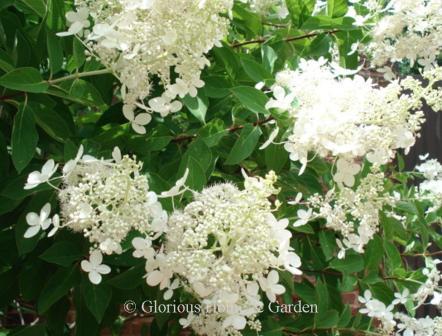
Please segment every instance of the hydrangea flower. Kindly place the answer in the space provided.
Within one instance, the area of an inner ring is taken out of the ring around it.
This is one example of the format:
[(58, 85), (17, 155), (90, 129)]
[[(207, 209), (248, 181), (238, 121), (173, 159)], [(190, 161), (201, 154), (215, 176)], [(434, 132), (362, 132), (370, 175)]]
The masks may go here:
[(50, 217), (51, 207), (50, 203), (46, 203), (41, 209), (39, 214), (31, 212), (26, 215), (26, 222), (30, 226), (26, 231), (24, 235), (25, 238), (29, 238), (33, 237), (38, 234), (40, 230), (44, 230), (48, 229), (52, 222)]
[[(139, 1), (129, 0), (75, 0), (76, 12), (69, 12), (66, 17), (70, 25), (68, 32), (59, 33), (58, 36), (76, 35), (80, 36), (92, 21), (93, 25), (90, 32), (85, 31), (83, 41), (94, 56), (119, 79), (122, 85), (121, 92), (125, 104), (123, 113), (136, 133), (145, 134), (145, 126), (152, 119), (151, 114), (156, 112), (163, 116), (179, 111), (183, 105), (176, 99), (189, 95), (195, 98), (198, 88), (204, 87), (204, 83), (200, 78), (202, 70), (210, 63), (205, 55), (215, 46), (221, 46), (220, 41), (227, 35), (229, 19), (224, 16), (232, 10), (233, 0), (202, 1), (186, 0), (145, 0)], [(151, 83), (154, 76), (158, 77), (164, 91), (159, 96), (151, 98), (146, 105), (144, 100), (152, 94)], [(142, 113), (136, 115), (136, 109), (142, 109)], [(204, 27), (204, 34), (201, 34), (201, 27)]]
[[(206, 307), (229, 307), (228, 311), (204, 310), (201, 314), (182, 321), (185, 325), (190, 324), (197, 334), (224, 335), (237, 332), (248, 326), (254, 329), (259, 329), (259, 323), (255, 319), (263, 304), (259, 296), (259, 287), (272, 301), (286, 289), (280, 284), (277, 270), (285, 269), (295, 274), (300, 274), (300, 259), (290, 246), (291, 232), (286, 229), (289, 223), (287, 219), (276, 219), (272, 212), (275, 208), (269, 200), (270, 196), (279, 193), (274, 184), (277, 178), (272, 171), (265, 178), (249, 177), (246, 174), (243, 191), (229, 183), (215, 185), (194, 193), (193, 200), (182, 210), (177, 210), (170, 216), (165, 246), (154, 256), (146, 258), (146, 281), (151, 286), (159, 285), (163, 289), (167, 289), (167, 297), (171, 297), (171, 292), (178, 286), (182, 286)], [(180, 284), (174, 281), (179, 278)]]
[[(394, 82), (385, 87), (378, 87), (369, 79), (367, 80), (358, 75), (351, 78), (348, 73), (321, 58), (317, 60), (301, 60), (297, 71), (283, 70), (277, 74), (275, 84), (272, 89), (274, 96), (268, 103), (268, 108), (276, 107), (287, 112), (293, 122), (284, 148), (290, 153), (290, 159), (301, 163), (300, 175), (304, 171), (309, 161), (309, 155), (337, 159), (337, 170), (334, 175), (334, 180), (349, 187), (354, 185), (354, 176), (361, 170), (358, 161), (365, 158), (375, 165), (385, 164), (393, 158), (396, 150), (402, 149), (407, 152), (414, 143), (425, 117), (421, 111), (423, 99), (436, 111), (442, 109), (442, 89), (433, 87), (435, 83), (442, 79), (442, 68), (435, 68), (422, 73), (428, 84), (423, 86), (419, 80), (408, 77), (399, 82)], [(291, 104), (290, 101), (297, 99), (297, 104)], [(410, 92), (405, 94), (406, 89)]]
[(81, 265), (82, 270), (88, 273), (88, 277), (91, 283), (98, 285), (102, 280), (102, 275), (110, 274), (111, 270), (109, 266), (102, 264), (103, 260), (103, 256), (99, 250), (94, 250), (90, 255), (89, 260), (82, 260)]

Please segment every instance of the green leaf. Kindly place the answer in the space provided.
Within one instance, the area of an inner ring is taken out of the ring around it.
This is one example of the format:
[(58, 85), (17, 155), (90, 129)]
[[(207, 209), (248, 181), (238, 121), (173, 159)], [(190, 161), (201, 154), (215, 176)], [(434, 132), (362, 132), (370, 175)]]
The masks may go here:
[(358, 254), (349, 254), (351, 255), (347, 255), (345, 259), (335, 259), (330, 262), (330, 267), (344, 273), (354, 273), (362, 271), (364, 268), (364, 260), (362, 256)]
[(73, 128), (74, 123), (70, 114), (69, 110), (65, 110), (58, 108), (52, 108), (42, 103), (32, 101), (28, 104), (31, 105), (33, 110), (36, 123), (50, 136), (56, 140), (63, 143), (65, 142), (67, 138), (73, 136)]
[(324, 328), (324, 329), (328, 328), (332, 328), (336, 326), (339, 321), (339, 313), (335, 310), (328, 310), (328, 311), (318, 314), (315, 319), (315, 326), (318, 328)]
[(86, 306), (85, 299), (83, 292), (78, 286), (74, 291), (74, 302), (76, 310), (76, 317), (75, 324), (76, 322), (75, 334), (72, 335), (79, 336), (89, 335), (92, 336), (98, 336), (100, 328), (98, 323), (93, 315)]
[(61, 241), (56, 243), (49, 248), (42, 254), (40, 255), (40, 259), (52, 263), (65, 267), (70, 266), (74, 262), (82, 258), (85, 251), (82, 250), (81, 246), (72, 242), (68, 241)]
[(125, 290), (129, 290), (133, 289), (137, 287), (144, 282), (143, 277), (146, 273), (145, 268), (145, 263), (141, 263), (107, 281), (106, 283), (116, 288)]
[(85, 52), (85, 48), (78, 38), (74, 38), (73, 41), (73, 57), (75, 61), (75, 64), (78, 70), (81, 66), (85, 63), (86, 57)]
[(269, 73), (273, 73), (276, 61), (277, 61), (278, 57), (278, 56), (274, 49), (268, 45), (267, 44), (263, 44), (261, 48), (261, 57), (262, 55), (263, 64), (265, 68)]
[(75, 98), (86, 101), (90, 102), (92, 104), (101, 108), (105, 108), (106, 106), (99, 91), (89, 82), (85, 80), (80, 79), (76, 79), (72, 84), (69, 91), (69, 95)]
[(400, 253), (397, 248), (394, 244), (388, 241), (384, 241), (384, 247), (386, 254), (386, 263), (392, 271), (393, 270), (399, 268), (402, 266), (402, 259)]
[(330, 260), (333, 256), (336, 244), (336, 240), (335, 236), (332, 232), (328, 231), (321, 231), (319, 234), (319, 240), (322, 251), (323, 252), (326, 259), (326, 260)]
[(384, 249), (382, 239), (377, 235), (375, 235), (373, 239), (368, 243), (364, 256), (366, 268), (373, 271), (378, 270), (379, 266), (382, 261), (382, 258), (384, 253)]
[(307, 30), (335, 29), (346, 30), (353, 30), (358, 28), (354, 26), (353, 27), (354, 19), (349, 17), (335, 18), (331, 18), (327, 16), (314, 16), (307, 19), (302, 26), (302, 29)]
[(61, 268), (50, 278), (45, 287), (40, 295), (37, 307), (40, 314), (44, 313), (54, 304), (69, 292), (69, 290), (75, 286), (79, 282), (80, 278), (80, 274), (79, 270), (78, 265), (75, 265), (71, 268)]
[(112, 291), (110, 287), (104, 284), (94, 285), (84, 277), (82, 282), (84, 299), (86, 306), (93, 315), (98, 323), (102, 322), (103, 317), (112, 297)]
[(348, 11), (348, 7), (347, 0), (327, 0), (327, 13), (330, 17), (335, 18), (344, 16), (347, 12)]
[(272, 74), (268, 72), (264, 66), (255, 61), (251, 56), (247, 55), (242, 55), (240, 61), (243, 68), (249, 77), (256, 82), (259, 82), (267, 80), (272, 79)]
[(47, 32), (47, 46), (49, 58), (50, 69), (52, 74), (56, 74), (57, 73), (61, 70), (63, 63), (63, 50), (61, 42), (61, 39), (51, 32)]
[(209, 104), (209, 102), (203, 91), (200, 91), (197, 97), (192, 97), (188, 95), (182, 99), (184, 104), (188, 109), (194, 117), (195, 116), (201, 123), (205, 124), (205, 119)]
[(289, 11), (291, 21), (295, 27), (300, 27), (307, 17), (311, 15), (315, 6), (316, 0), (286, 0), (286, 5)]
[(12, 146), (12, 159), (16, 170), (20, 173), (29, 164), (33, 157), (37, 146), (39, 137), (35, 126), (35, 122), (32, 109), (29, 105), (20, 105), (19, 110), (14, 119), (11, 142)]
[(0, 69), (4, 71), (5, 72), (9, 72), (13, 70), (14, 70), (13, 61), (5, 51), (0, 50)]
[(266, 165), (269, 170), (272, 170), (278, 173), (279, 172), (283, 169), (289, 160), (289, 155), (287, 151), (285, 150), (283, 146), (279, 145), (271, 144), (270, 146), (265, 149), (265, 159)]
[(198, 140), (191, 144), (182, 159), (178, 171), (177, 178), (182, 178), (187, 167), (189, 169), (189, 173), (186, 184), (193, 190), (201, 190), (207, 182), (210, 174), (209, 170), (212, 164), (213, 157), (211, 151), (204, 141)]
[(46, 14), (47, 6), (44, 0), (17, 0), (22, 3), (32, 10), (33, 11), (39, 16), (43, 18)]
[(269, 115), (269, 111), (265, 107), (265, 106), (269, 99), (264, 93), (252, 87), (244, 86), (241, 86), (230, 89), (234, 95), (240, 102), (245, 108), (256, 114)]
[(225, 164), (228, 165), (235, 165), (241, 162), (246, 159), (252, 154), (256, 147), (258, 143), (260, 137), (262, 133), (260, 127), (248, 124), (244, 127), (239, 136), (227, 158)]
[(38, 325), (22, 328), (7, 335), (10, 336), (45, 336), (47, 335), (46, 328), (45, 326), (40, 324), (41, 325)]
[(29, 67), (22, 68), (18, 68), (11, 71), (0, 77), (0, 86), (10, 89), (20, 91), (38, 93), (42, 93), (46, 91), (49, 87), (48, 83), (44, 81), (40, 73), (37, 69)]

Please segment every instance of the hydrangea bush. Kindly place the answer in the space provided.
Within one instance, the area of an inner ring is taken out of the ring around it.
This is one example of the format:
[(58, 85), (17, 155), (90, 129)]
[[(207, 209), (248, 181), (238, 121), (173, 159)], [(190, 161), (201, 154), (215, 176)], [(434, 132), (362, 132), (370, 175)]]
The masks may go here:
[(405, 169), (404, 159), (420, 136), (426, 110), (442, 111), (441, 23), (442, 3), (437, 0), (123, 0), (3, 0), (0, 9), (0, 335), (88, 335), (128, 335), (127, 326), (137, 320), (139, 335), (275, 336), (286, 335), (442, 336), (442, 292), (441, 281), (442, 165), (436, 158), (422, 154), (415, 168)]

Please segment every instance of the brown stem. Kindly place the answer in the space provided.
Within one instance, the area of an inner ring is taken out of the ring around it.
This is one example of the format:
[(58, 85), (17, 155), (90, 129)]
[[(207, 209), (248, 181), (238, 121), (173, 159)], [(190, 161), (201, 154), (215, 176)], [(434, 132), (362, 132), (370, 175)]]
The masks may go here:
[[(185, 134), (175, 137), (172, 141), (177, 143), (185, 141), (189, 141), (197, 137), (195, 136), (197, 135), (190, 135)], [(267, 123), (275, 119), (272, 116), (268, 117), (268, 118), (254, 122), (252, 125), (255, 126), (259, 126)], [(231, 133), (232, 133), (244, 128), (246, 126), (244, 125), (234, 125), (224, 131)]]
[[(285, 42), (291, 42), (308, 38), (315, 37), (321, 34), (334, 34), (340, 31), (341, 30), (336, 29), (330, 31), (309, 33), (304, 35), (288, 37), (282, 40)], [(271, 39), (263, 37), (258, 39), (247, 41), (241, 42), (237, 42), (232, 44), (231, 47), (235, 48), (240, 47), (251, 44), (261, 44), (265, 43)]]

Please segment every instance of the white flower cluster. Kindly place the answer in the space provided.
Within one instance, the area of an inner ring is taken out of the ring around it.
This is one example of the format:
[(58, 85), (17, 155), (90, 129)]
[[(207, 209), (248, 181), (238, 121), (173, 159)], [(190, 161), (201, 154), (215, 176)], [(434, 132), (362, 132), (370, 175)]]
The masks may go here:
[(387, 11), (387, 15), (379, 21), (373, 30), (372, 36), (373, 40), (368, 46), (367, 49), (375, 66), (382, 66), (388, 63), (400, 62), (404, 60), (408, 60), (412, 67), (417, 60), (418, 64), (426, 68), (430, 68), (434, 64), (442, 49), (442, 5), (440, 0), (392, 0), (388, 6)]
[(421, 82), (410, 77), (381, 88), (375, 86), (370, 79), (366, 80), (357, 75), (352, 78), (340, 75), (348, 73), (329, 64), (323, 59), (316, 60), (302, 60), (297, 71), (286, 70), (277, 74), (276, 83), (272, 88), (274, 96), (267, 104), (267, 108), (275, 108), (287, 111), (295, 122), (284, 148), (290, 153), (291, 160), (302, 162), (301, 174), (308, 163), (308, 153), (312, 152), (324, 158), (332, 156), (343, 159), (337, 168), (344, 168), (336, 172), (337, 180), (344, 182), (353, 180), (345, 176), (357, 174), (357, 168), (354, 164), (355, 160), (366, 157), (370, 162), (377, 164), (385, 164), (393, 157), (396, 149), (408, 149), (414, 144), (424, 119), (421, 109), (423, 98), (436, 111), (442, 109), (442, 90), (433, 88), (434, 83), (442, 79), (442, 68), (428, 70), (422, 75), (430, 82), (425, 87)]
[(343, 239), (337, 239), (337, 244), (340, 249), (338, 254), (338, 258), (344, 258), (346, 249), (352, 249), (359, 253), (363, 253), (365, 245), (373, 238), (374, 234), (378, 231), (380, 222), (380, 212), (385, 205), (394, 202), (388, 197), (383, 195), (384, 191), (384, 177), (383, 173), (374, 171), (370, 173), (365, 177), (361, 179), (360, 184), (354, 189), (347, 187), (343, 187), (339, 189), (335, 188), (331, 190), (324, 196), (317, 194), (310, 197), (307, 201), (308, 205), (313, 212), (311, 219), (318, 218), (322, 218), (326, 220), (326, 227), (334, 230), (342, 235)]
[(151, 239), (155, 239), (166, 230), (168, 217), (158, 200), (156, 194), (150, 190), (146, 175), (139, 174), (143, 164), (128, 156), (122, 157), (120, 150), (116, 147), (112, 154), (113, 160), (97, 159), (88, 155), (83, 155), (83, 147), (81, 145), (75, 159), (66, 162), (61, 176), (52, 178), (58, 167), (53, 160), (49, 160), (43, 167), (41, 172), (37, 171), (30, 174), (24, 189), (32, 189), (43, 183), (52, 185), (50, 181), (62, 179), (61, 189), (57, 188), (60, 201), (61, 215), (63, 225), (60, 225), (60, 219), (57, 214), (50, 220), (50, 204), (45, 205), (39, 215), (32, 213), (27, 214), (27, 221), (30, 226), (24, 236), (28, 238), (37, 234), (40, 229), (46, 230), (52, 223), (52, 228), (48, 236), (52, 236), (61, 227), (66, 227), (74, 231), (83, 233), (95, 247), (105, 254), (122, 253), (121, 243), (131, 230), (137, 230), (148, 235)]
[(427, 200), (432, 203), (432, 207), (427, 211), (437, 211), (442, 205), (442, 165), (435, 159), (430, 159), (419, 165), (415, 168), (418, 172), (422, 173), (425, 180), (418, 185), (419, 193), (418, 195), (420, 200)]
[[(157, 112), (164, 116), (180, 110), (182, 105), (176, 98), (188, 95), (197, 96), (197, 89), (205, 85), (200, 78), (201, 70), (210, 63), (204, 55), (215, 45), (219, 45), (220, 41), (227, 33), (229, 19), (222, 16), (231, 11), (234, 0), (75, 0), (76, 12), (69, 12), (67, 16), (70, 26), (69, 31), (60, 35), (79, 34), (83, 28), (89, 28), (89, 19), (94, 22), (91, 32), (85, 32), (84, 41), (91, 53), (99, 58), (101, 62), (117, 76), (122, 84), (122, 96), (125, 104), (123, 112), (137, 133), (145, 133), (144, 125), (150, 122), (152, 112)], [(150, 99), (146, 105), (144, 99), (150, 95), (156, 77), (164, 89), (163, 95)], [(136, 115), (135, 111), (137, 107), (146, 112)]]
[(119, 150), (115, 150), (112, 160), (100, 160), (90, 157), (82, 158), (80, 153), (75, 162), (67, 172), (65, 167), (65, 174), (62, 179), (62, 186), (59, 192), (61, 215), (65, 226), (77, 232), (81, 232), (105, 254), (121, 253), (121, 243), (131, 230), (135, 230), (149, 234), (153, 239), (163, 233), (167, 225), (167, 214), (162, 208), (155, 193), (149, 190), (149, 184), (146, 176), (140, 173), (143, 164), (128, 156), (121, 157)]
[(200, 335), (241, 335), (240, 331), (248, 325), (253, 329), (260, 330), (260, 324), (255, 318), (264, 306), (259, 294), (260, 287), (270, 301), (276, 301), (276, 295), (282, 294), (286, 289), (279, 282), (278, 270), (287, 270), (294, 274), (300, 274), (300, 259), (290, 246), (291, 233), (287, 229), (288, 219), (277, 220), (272, 213), (274, 208), (268, 198), (279, 192), (274, 186), (277, 177), (271, 172), (264, 178), (245, 177), (244, 190), (240, 190), (233, 185), (228, 183), (211, 186), (198, 193), (194, 193), (194, 200), (181, 211), (176, 211), (170, 216), (165, 245), (156, 256), (150, 246), (139, 239), (133, 242), (136, 255), (146, 257), (147, 283), (152, 286), (160, 285), (161, 289), (167, 288), (165, 299), (171, 298), (173, 289), (182, 286), (200, 302), (203, 308), (200, 314), (188, 316), (180, 322), (185, 326), (189, 325)]
[(242, 0), (240, 1), (249, 3), (250, 7), (253, 11), (262, 15), (267, 15), (274, 12), (278, 18), (283, 19), (287, 17), (289, 13), (286, 4), (284, 0)]
[[(364, 296), (358, 299), (365, 306), (359, 311), (377, 320), (381, 323), (380, 327), (383, 334), (402, 336), (438, 336), (442, 335), (442, 317), (437, 317), (433, 319), (429, 317), (421, 318), (414, 318), (400, 312), (394, 313), (393, 311), (397, 305), (413, 304), (415, 310), (423, 304), (430, 295), (434, 298), (428, 303), (442, 309), (442, 294), (441, 289), (438, 285), (441, 279), (440, 273), (437, 269), (437, 265), (441, 261), (428, 259), (427, 266), (423, 271), (427, 279), (421, 286), (415, 294), (410, 294), (409, 289), (404, 289), (402, 293), (394, 293), (395, 298), (388, 306), (379, 300), (372, 297), (372, 293), (368, 290), (364, 292)], [(425, 292), (424, 296), (421, 295)]]

